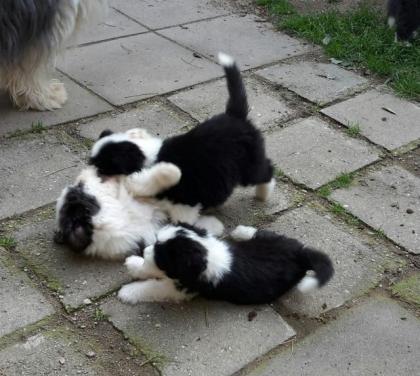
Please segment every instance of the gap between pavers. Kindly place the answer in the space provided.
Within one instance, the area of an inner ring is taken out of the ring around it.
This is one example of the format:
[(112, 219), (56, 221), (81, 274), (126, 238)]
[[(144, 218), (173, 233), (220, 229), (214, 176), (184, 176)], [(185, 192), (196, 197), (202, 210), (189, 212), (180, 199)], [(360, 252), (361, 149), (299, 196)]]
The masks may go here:
[(29, 224), (23, 227), (13, 235), (18, 242), (17, 250), (27, 261), (30, 266), (39, 277), (44, 280), (49, 288), (58, 292), (65, 307), (75, 308), (82, 304), (85, 299), (101, 296), (117, 288), (123, 283), (129, 279), (122, 261), (113, 262), (94, 259), (78, 255), (63, 246), (59, 246), (53, 243), (54, 225), (54, 220), (46, 220), (36, 224)]
[(68, 93), (68, 100), (63, 108), (52, 111), (20, 111), (13, 107), (8, 97), (4, 94), (0, 96), (0, 136), (5, 135), (9, 135), (17, 131), (26, 130), (30, 130), (32, 125), (40, 123), (44, 126), (49, 126), (63, 123), (91, 116), (108, 111), (113, 109), (110, 105), (93, 94), (89, 92), (61, 74), (57, 73), (56, 77), (64, 83)]
[(257, 71), (256, 74), (270, 81), (281, 85), (316, 104), (323, 105), (332, 101), (351, 94), (367, 86), (368, 80), (354, 73), (341, 68), (333, 64), (329, 64), (306, 61), (287, 64), (280, 64)]
[(113, 113), (109, 115), (92, 121), (85, 124), (82, 124), (78, 127), (80, 135), (91, 140), (96, 140), (103, 130), (109, 129), (115, 132), (123, 132), (129, 129), (138, 127), (146, 129), (153, 135), (161, 137), (169, 137), (186, 130), (192, 123), (186, 122), (172, 111), (170, 111), (158, 103), (150, 103), (152, 104), (141, 105), (135, 108), (122, 113)]
[(64, 61), (59, 62), (59, 68), (76, 80), (115, 105), (119, 105), (137, 101), (175, 90), (222, 76), (223, 72), (220, 67), (206, 59), (199, 59), (194, 57), (192, 52), (164, 38), (153, 33), (146, 33), (140, 35), (123, 38), (77, 48), (67, 51)]
[[(0, 300), (1, 304), (0, 313), (0, 337), (41, 320), (54, 313), (54, 308), (40, 292), (35, 289), (32, 283), (26, 275), (13, 266), (4, 249), (0, 246)], [(0, 365), (0, 375), (1, 373), (1, 363)]]
[[(157, 363), (161, 360), (160, 368), (164, 376), (214, 376), (227, 376), (237, 371), (248, 363), (278, 345), (283, 343), (295, 335), (294, 331), (270, 306), (237, 306), (221, 302), (212, 302), (199, 299), (182, 304), (159, 304), (145, 303), (134, 306), (125, 305), (114, 299), (100, 306), (104, 313), (108, 315), (111, 322), (128, 337), (146, 351), (151, 358), (155, 357)], [(248, 316), (250, 312), (257, 314), (253, 320), (249, 321)]]
[(418, 340), (420, 336), (420, 321), (408, 311), (399, 306), (395, 301), (381, 297), (373, 297), (362, 302), (357, 306), (342, 314), (336, 320), (332, 321), (301, 341), (285, 349), (277, 355), (248, 374), (254, 376), (279, 376), (326, 375), (330, 376), (351, 375), (412, 376), (417, 375), (420, 368), (420, 358), (418, 354)]
[(267, 155), (272, 159), (276, 166), (295, 181), (305, 185), (312, 189), (316, 189), (333, 180), (340, 174), (357, 170), (379, 159), (380, 153), (364, 141), (352, 138), (333, 128), (324, 121), (315, 117), (311, 117), (297, 122), (285, 128), (266, 135)]
[(82, 160), (68, 146), (64, 144), (67, 140), (65, 135), (59, 133), (55, 135), (50, 132), (44, 132), (40, 134), (30, 134), (14, 138), (0, 140), (0, 176), (4, 177), (0, 181), (0, 219), (25, 212), (55, 201), (64, 186), (72, 182), (77, 173), (83, 166)]
[(362, 134), (373, 142), (382, 146), (391, 151), (417, 140), (420, 138), (420, 106), (382, 91), (376, 90), (372, 90), (340, 103), (333, 105), (322, 110), (321, 112), (348, 127), (353, 126), (358, 126)]
[(340, 307), (346, 302), (366, 292), (382, 279), (384, 270), (392, 270), (397, 268), (403, 261), (386, 248), (367, 244), (361, 240), (353, 230), (346, 226), (334, 224), (332, 218), (329, 214), (318, 214), (312, 209), (306, 206), (289, 212), (279, 217), (271, 224), (264, 227), (278, 233), (297, 239), (307, 246), (311, 246), (324, 252), (331, 257), (335, 270), (335, 274), (328, 284), (322, 288), (309, 294), (302, 294), (295, 290), (279, 300), (279, 304), (285, 307), (288, 311), (308, 316), (314, 317), (333, 308)]
[(233, 15), (199, 22), (185, 26), (179, 26), (159, 31), (159, 33), (177, 42), (213, 59), (217, 59), (217, 54), (221, 51), (232, 55), (242, 69), (246, 69), (270, 63), (293, 56), (308, 52), (313, 49), (309, 44), (305, 43), (281, 33), (277, 32), (270, 23), (264, 22), (259, 18), (255, 16), (249, 15), (242, 17), (238, 15)]
[[(264, 131), (273, 128), (293, 117), (297, 112), (297, 110), (288, 105), (279, 95), (254, 79), (247, 77), (244, 81), (247, 93), (250, 112), (249, 117), (260, 130)], [(170, 101), (196, 119), (202, 122), (211, 117), (225, 112), (227, 102), (229, 97), (227, 87), (226, 80), (223, 79), (207, 84), (177, 93), (169, 97)]]
[(383, 167), (376, 171), (368, 173), (365, 177), (358, 179), (358, 183), (346, 189), (340, 189), (332, 193), (331, 199), (344, 205), (346, 209), (366, 223), (381, 232), (396, 243), (404, 247), (409, 251), (416, 254), (420, 254), (420, 179), (397, 165)]

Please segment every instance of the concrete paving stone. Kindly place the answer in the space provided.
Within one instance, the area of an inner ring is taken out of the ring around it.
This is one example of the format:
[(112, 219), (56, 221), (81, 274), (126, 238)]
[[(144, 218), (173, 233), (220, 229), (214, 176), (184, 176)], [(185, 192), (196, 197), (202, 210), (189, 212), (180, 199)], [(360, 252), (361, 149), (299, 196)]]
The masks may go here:
[[(145, 346), (153, 352), (163, 356), (166, 360), (162, 366), (162, 374), (166, 376), (183, 376), (230, 375), (248, 363), (295, 335), (294, 331), (270, 306), (237, 306), (222, 302), (209, 302), (199, 299), (183, 304), (143, 304), (135, 306), (125, 305), (113, 299), (101, 306), (105, 314), (109, 315), (111, 322), (133, 341)], [(256, 312), (256, 317), (251, 321), (247, 320), (249, 312)]]
[(223, 223), (228, 231), (240, 224), (247, 225), (258, 226), (264, 216), (274, 215), (289, 208), (292, 204), (297, 194), (298, 193), (286, 185), (279, 182), (272, 195), (267, 202), (262, 202), (255, 199), (255, 187), (237, 188), (229, 200), (220, 207), (216, 209), (211, 209), (208, 214), (215, 214)]
[(268, 155), (283, 172), (294, 180), (311, 188), (315, 189), (333, 180), (342, 173), (354, 171), (375, 161), (379, 158), (379, 153), (365, 142), (350, 137), (331, 127), (327, 123), (320, 119), (313, 117), (305, 119), (267, 136), (266, 141)]
[(101, 367), (96, 359), (90, 359), (85, 355), (80, 353), (72, 348), (72, 344), (75, 340), (67, 337), (61, 338), (59, 333), (48, 332), (44, 334), (39, 333), (31, 336), (24, 341), (3, 349), (0, 353), (0, 374), (6, 376), (36, 376), (40, 375), (47, 376), (61, 376), (66, 375), (71, 376), (82, 375), (95, 376), (110, 375), (106, 370)]
[(301, 207), (281, 216), (266, 228), (299, 240), (308, 246), (312, 246), (326, 253), (331, 257), (335, 270), (334, 276), (326, 286), (310, 294), (302, 294), (295, 290), (280, 299), (279, 304), (286, 307), (288, 311), (308, 316), (315, 317), (324, 312), (342, 305), (347, 301), (363, 293), (373, 286), (383, 278), (381, 274), (385, 268), (392, 269), (393, 263), (397, 264), (400, 259), (394, 259), (385, 249), (369, 246), (363, 242), (348, 228), (346, 229), (333, 223), (330, 216), (318, 214), (308, 207)]
[(0, 97), (0, 136), (9, 134), (19, 130), (26, 130), (31, 129), (31, 125), (41, 122), (44, 126), (48, 126), (67, 122), (105, 112), (112, 109), (110, 105), (73, 82), (61, 74), (56, 74), (57, 78), (64, 82), (69, 97), (68, 101), (63, 108), (53, 111), (40, 112), (38, 111), (20, 111), (13, 107), (7, 95), (2, 93)]
[(341, 189), (333, 192), (331, 198), (345, 206), (352, 214), (376, 229), (383, 231), (386, 236), (412, 253), (420, 254), (420, 178), (415, 176), (398, 166), (389, 166), (370, 173), (364, 178), (360, 179), (358, 184), (346, 189)]
[(4, 249), (0, 247), (0, 299), (1, 303), (0, 314), (0, 337), (10, 333), (18, 329), (34, 323), (54, 313), (54, 308), (41, 293), (36, 290), (27, 276), (20, 272), (12, 266), (7, 258), (7, 253)]
[(348, 100), (323, 109), (322, 112), (346, 126), (359, 125), (361, 133), (375, 143), (381, 145), (389, 150), (394, 150), (420, 138), (420, 129), (419, 125), (420, 111), (420, 107), (415, 104), (399, 98), (391, 94), (385, 93), (375, 90), (371, 90)]
[(80, 135), (89, 139), (96, 140), (101, 132), (106, 129), (118, 132), (122, 132), (132, 128), (138, 127), (147, 129), (151, 133), (156, 136), (165, 137), (171, 136), (181, 132), (189, 125), (181, 120), (178, 115), (173, 112), (168, 110), (159, 104), (154, 103), (152, 104), (147, 104), (123, 113), (112, 113), (107, 116), (82, 125), (79, 128)]
[(171, 26), (218, 16), (223, 15), (229, 12), (221, 7), (216, 7), (208, 0), (172, 0), (169, 2), (165, 0), (147, 0), (143, 1), (131, 0), (110, 0), (111, 6), (128, 15), (149, 28), (154, 29)]
[(310, 45), (303, 43), (284, 34), (274, 31), (273, 27), (270, 23), (263, 22), (258, 18), (250, 15), (243, 17), (235, 15), (199, 22), (183, 27), (175, 27), (158, 32), (183, 45), (187, 46), (213, 59), (217, 59), (218, 52), (222, 51), (231, 55), (235, 58), (242, 69), (246, 69), (273, 62), (306, 52), (311, 49)]
[(84, 164), (79, 157), (75, 154), (57, 137), (49, 133), (42, 134), (29, 134), (18, 138), (4, 139), (0, 141), (0, 185), (0, 218), (16, 215), (52, 202), (57, 198), (64, 186), (73, 181), (74, 177)]
[(76, 38), (76, 44), (82, 44), (95, 42), (139, 33), (148, 31), (147, 29), (119, 12), (112, 8), (109, 8), (106, 19), (97, 24), (86, 27)]
[(17, 232), (14, 236), (18, 243), (18, 250), (27, 260), (36, 273), (46, 280), (49, 287), (59, 292), (64, 305), (74, 308), (82, 304), (86, 298), (95, 298), (115, 289), (128, 279), (122, 262), (109, 262), (76, 255), (68, 249), (53, 243), (54, 220), (46, 220), (40, 223), (27, 225)]
[(342, 375), (387, 376), (412, 376), (417, 375), (420, 365), (420, 358), (418, 354), (418, 341), (420, 334), (420, 323), (418, 319), (393, 301), (382, 297), (369, 300), (344, 313), (336, 320), (329, 323), (293, 346), (288, 348), (249, 374), (253, 376), (276, 376), (281, 375), (296, 376), (319, 375), (338, 376)]
[(196, 59), (191, 52), (153, 33), (147, 33), (138, 35), (77, 48), (67, 52), (65, 60), (59, 63), (60, 69), (66, 72), (79, 82), (81, 82), (95, 92), (116, 105), (132, 102), (185, 87), (223, 75), (221, 68), (205, 59)]
[[(264, 131), (273, 127), (287, 120), (295, 115), (297, 111), (292, 108), (284, 101), (278, 97), (272, 92), (257, 81), (253, 79), (246, 79), (245, 83), (247, 91), (250, 110), (249, 116), (257, 127)], [(220, 80), (172, 95), (169, 100), (198, 120), (203, 121), (215, 115), (225, 111), (228, 94), (225, 80)]]
[(256, 73), (268, 80), (281, 85), (292, 91), (296, 92), (300, 96), (318, 104), (322, 105), (355, 92), (366, 86), (368, 80), (354, 73), (341, 68), (332, 64), (319, 63), (303, 61), (291, 64), (281, 64), (263, 69)]

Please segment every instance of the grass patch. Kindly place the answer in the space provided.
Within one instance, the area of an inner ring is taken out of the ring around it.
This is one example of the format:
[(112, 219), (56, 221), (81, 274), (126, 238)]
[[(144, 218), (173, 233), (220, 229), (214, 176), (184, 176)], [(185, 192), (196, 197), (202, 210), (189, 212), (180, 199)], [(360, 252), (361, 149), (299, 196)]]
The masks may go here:
[(318, 190), (318, 193), (321, 197), (326, 198), (331, 194), (333, 190), (341, 188), (348, 188), (352, 183), (354, 179), (354, 174), (350, 173), (343, 173), (339, 175), (338, 175), (335, 180), (322, 187)]
[[(420, 38), (416, 39), (410, 47), (394, 42), (394, 31), (387, 27), (384, 16), (376, 9), (363, 4), (355, 9), (342, 13), (332, 10), (324, 12), (305, 15), (299, 15), (293, 10), (284, 11), (289, 8), (284, 4), (288, 0), (265, 0), (257, 2), (261, 5), (265, 5), (270, 13), (279, 17), (278, 25), (282, 29), (287, 30), (299, 36), (318, 44), (322, 45), (327, 55), (340, 60), (345, 64), (367, 69), (381, 77), (389, 78), (388, 83), (399, 95), (420, 101)], [(328, 43), (323, 43), (328, 36)], [(290, 7), (294, 8), (289, 2)]]
[(358, 137), (356, 136), (360, 135), (360, 128), (359, 124), (349, 124), (346, 130), (346, 132), (349, 136), (354, 137)]
[(413, 303), (420, 307), (420, 274), (418, 273), (394, 285), (391, 289), (393, 294), (398, 296), (405, 301)]
[(7, 250), (13, 250), (16, 246), (17, 243), (15, 239), (11, 237), (4, 236), (0, 236), (0, 247), (2, 247), (6, 249)]
[(31, 133), (38, 134), (39, 134), (46, 130), (46, 129), (42, 122), (41, 121), (37, 121), (39, 122), (32, 123), (31, 128)]
[(100, 308), (96, 308), (95, 310), (93, 319), (96, 321), (104, 321), (108, 319), (108, 315), (105, 314)]

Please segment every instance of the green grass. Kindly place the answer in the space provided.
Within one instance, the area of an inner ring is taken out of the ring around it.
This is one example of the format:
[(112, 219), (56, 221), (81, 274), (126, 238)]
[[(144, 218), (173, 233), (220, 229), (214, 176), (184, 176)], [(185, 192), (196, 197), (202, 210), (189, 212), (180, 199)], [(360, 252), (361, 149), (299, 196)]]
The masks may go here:
[[(297, 14), (286, 0), (259, 0), (258, 4), (265, 5), (271, 14), (279, 17), (278, 25), (282, 29), (287, 30), (299, 36), (318, 44), (322, 45), (327, 55), (333, 57), (353, 66), (367, 69), (381, 77), (388, 78), (388, 83), (399, 95), (420, 101), (420, 38), (416, 39), (410, 47), (394, 42), (394, 31), (387, 28), (384, 16), (374, 8), (362, 5), (355, 9), (342, 13), (332, 10), (321, 13), (302, 15)], [(321, 42), (328, 35), (330, 39), (329, 43), (325, 45)]]
[(107, 320), (108, 316), (99, 308), (96, 308), (94, 314), (94, 320), (97, 321), (102, 321)]
[(326, 198), (330, 195), (333, 190), (341, 188), (348, 188), (352, 183), (354, 179), (354, 174), (350, 173), (343, 173), (339, 175), (333, 181), (322, 187), (318, 190), (318, 194), (322, 197)]
[(394, 285), (391, 289), (393, 293), (397, 295), (404, 300), (415, 304), (420, 307), (420, 274), (418, 273)]
[(346, 132), (349, 136), (354, 137), (358, 136), (360, 133), (360, 128), (359, 124), (355, 123), (357, 124), (349, 124), (347, 130), (346, 128)]
[(331, 206), (331, 211), (335, 214), (345, 214), (346, 212), (345, 208), (340, 204), (338, 203), (333, 203)]
[(32, 123), (31, 128), (31, 133), (34, 133), (39, 134), (43, 132), (46, 129), (41, 121), (39, 121), (35, 123)]
[(11, 237), (4, 236), (0, 236), (0, 247), (2, 247), (6, 249), (7, 250), (12, 250), (16, 245), (17, 244), (15, 239)]

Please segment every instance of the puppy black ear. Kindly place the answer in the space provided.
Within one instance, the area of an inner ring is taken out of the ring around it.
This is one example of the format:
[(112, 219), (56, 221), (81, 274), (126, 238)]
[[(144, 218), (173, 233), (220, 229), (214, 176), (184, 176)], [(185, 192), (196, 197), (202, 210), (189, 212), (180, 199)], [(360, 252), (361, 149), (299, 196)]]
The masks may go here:
[(100, 139), (104, 137), (108, 136), (114, 133), (115, 132), (110, 131), (112, 130), (107, 129), (105, 130), (103, 130), (99, 136), (98, 140), (99, 139)]
[(57, 230), (54, 233), (53, 241), (57, 244), (63, 244), (65, 243), (64, 236), (62, 232), (63, 231)]

